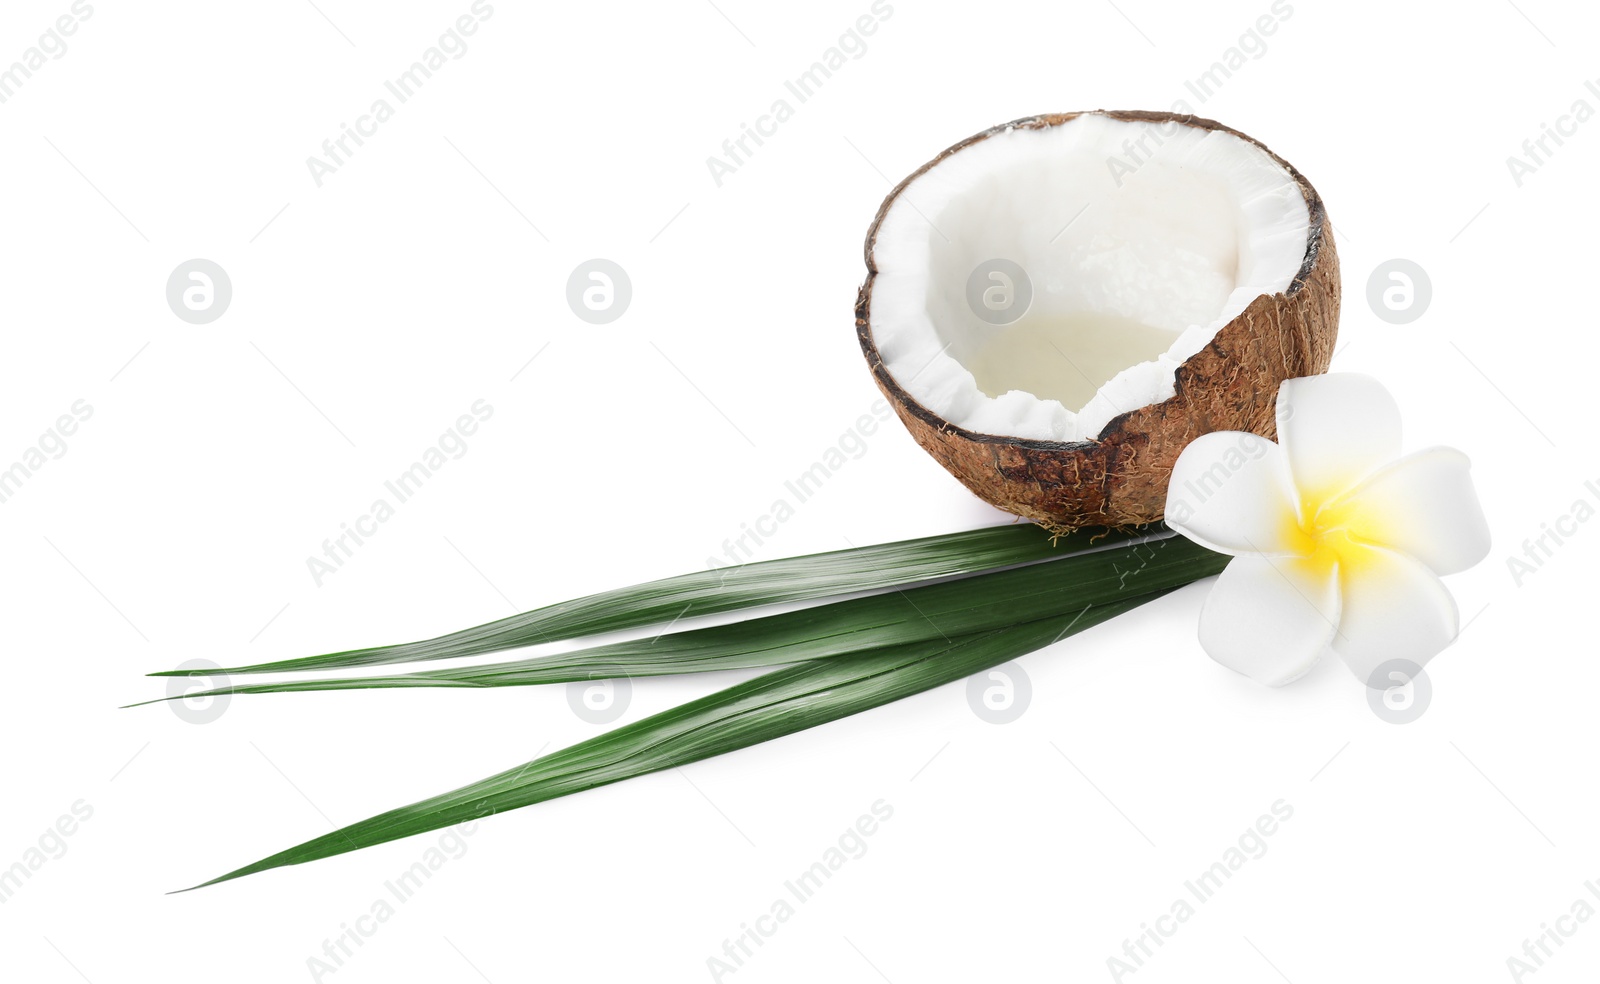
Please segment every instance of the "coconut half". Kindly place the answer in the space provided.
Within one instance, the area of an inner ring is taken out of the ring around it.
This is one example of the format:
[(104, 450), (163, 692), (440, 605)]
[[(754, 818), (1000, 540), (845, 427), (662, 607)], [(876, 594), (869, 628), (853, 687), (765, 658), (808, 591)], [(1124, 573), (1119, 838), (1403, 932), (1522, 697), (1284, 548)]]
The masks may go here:
[(1213, 121), (1164, 113), (1104, 111), (1032, 117), (996, 127), (949, 148), (898, 185), (881, 206), (865, 241), (868, 275), (857, 298), (856, 331), (876, 381), (918, 443), (977, 495), (995, 506), (1057, 529), (1144, 524), (1161, 519), (1171, 467), (1188, 441), (1213, 430), (1246, 430), (1274, 439), (1276, 389), (1282, 380), (1326, 371), (1336, 338), (1340, 291), (1337, 259), (1323, 202), (1302, 175), (1259, 142)]

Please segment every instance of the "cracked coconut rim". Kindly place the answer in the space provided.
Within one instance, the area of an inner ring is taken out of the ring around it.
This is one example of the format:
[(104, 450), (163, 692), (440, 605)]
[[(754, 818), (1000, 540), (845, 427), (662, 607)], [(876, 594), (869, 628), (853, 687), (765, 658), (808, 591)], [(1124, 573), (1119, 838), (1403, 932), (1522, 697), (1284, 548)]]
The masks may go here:
[(1325, 370), (1337, 325), (1338, 266), (1320, 198), (1300, 174), (1257, 141), (1212, 121), (1163, 113), (1103, 112), (1033, 117), (993, 128), (947, 150), (901, 183), (881, 207), (867, 238), (868, 277), (857, 304), (857, 331), (876, 379), (918, 441), (980, 497), (1019, 515), (1060, 527), (1144, 523), (1160, 518), (1166, 475), (1183, 445), (1207, 430), (1240, 429), (1273, 436), (1271, 409), (1278, 381)]

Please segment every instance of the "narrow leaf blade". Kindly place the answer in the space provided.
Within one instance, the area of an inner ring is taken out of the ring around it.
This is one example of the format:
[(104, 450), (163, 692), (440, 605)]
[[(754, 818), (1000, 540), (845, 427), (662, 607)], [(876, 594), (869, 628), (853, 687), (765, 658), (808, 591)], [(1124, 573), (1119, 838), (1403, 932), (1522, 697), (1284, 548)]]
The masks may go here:
[[(1053, 543), (1050, 534), (1031, 523), (974, 530), (698, 572), (586, 596), (426, 640), (225, 668), (228, 673), (324, 670), (469, 656), (767, 605), (821, 599), (1050, 560), (1147, 536), (1150, 530), (1082, 530)], [(176, 670), (156, 672), (153, 676), (202, 675), (218, 671)]]
[(1164, 538), (966, 578), (863, 597), (723, 625), (519, 660), (381, 676), (241, 683), (164, 699), (188, 699), (223, 695), (418, 687), (482, 688), (560, 683), (607, 678), (653, 676), (792, 664), (907, 643), (944, 641), (1055, 615), (1067, 615), (1128, 596), (1175, 587), (1219, 572), (1229, 559), (1174, 534)]
[(1073, 616), (1059, 616), (1010, 626), (955, 641), (911, 643), (859, 655), (797, 665), (768, 674), (598, 736), (456, 790), (369, 818), (250, 864), (195, 887), (203, 887), (278, 867), (304, 863), (450, 826), (744, 748), (864, 711), (1004, 663), (1130, 610), (1164, 593), (1159, 591), (1094, 607)]

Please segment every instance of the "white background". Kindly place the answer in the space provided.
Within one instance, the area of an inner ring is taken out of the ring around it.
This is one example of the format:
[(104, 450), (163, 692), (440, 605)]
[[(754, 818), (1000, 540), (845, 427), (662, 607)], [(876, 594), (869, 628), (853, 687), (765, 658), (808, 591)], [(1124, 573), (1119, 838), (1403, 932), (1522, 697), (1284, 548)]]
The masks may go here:
[[(1518, 586), (1506, 559), (1595, 492), (1593, 250), (1600, 120), (1587, 122), (1518, 188), (1505, 162), (1600, 79), (1595, 12), (1548, 0), (1442, 4), (1297, 1), (1264, 50), (1203, 102), (1185, 88), (1270, 10), (1268, 2), (918, 4), (902, 0), (853, 59), (718, 188), (705, 164), (868, 10), (868, 0), (522, 5), (500, 0), (469, 44), (319, 189), (305, 165), (470, 6), (468, 2), (97, 3), (67, 47), (0, 105), (5, 356), (0, 361), (0, 464), (15, 461), (79, 398), (94, 415), (0, 510), (7, 694), (1, 714), (0, 868), (17, 860), (80, 799), (94, 813), (0, 910), (7, 978), (32, 981), (292, 981), (436, 839), (421, 837), (185, 895), (163, 895), (372, 813), (460, 785), (600, 731), (570, 711), (565, 687), (242, 697), (202, 727), (161, 706), (116, 709), (165, 691), (141, 674), (197, 657), (233, 664), (422, 637), (586, 592), (704, 567), (877, 399), (851, 328), (864, 231), (891, 182), (969, 133), (1026, 114), (1077, 109), (1188, 107), (1261, 138), (1314, 181), (1335, 219), (1346, 289), (1337, 368), (1378, 375), (1398, 396), (1412, 448), (1442, 442), (1467, 450), (1495, 536), (1489, 560), (1450, 581), (1468, 626), (1431, 668), (1433, 703), (1413, 725), (1381, 722), (1342, 666), (1274, 692), (1232, 675), (1203, 656), (1193, 631), (1204, 584), (1024, 659), (1033, 701), (1015, 724), (985, 724), (956, 684), (776, 743), (483, 821), (468, 845), (325, 981), (707, 981), (708, 963), (880, 798), (895, 811), (854, 859), (726, 981), (1111, 980), (1106, 964), (1279, 798), (1294, 817), (1128, 981), (1508, 980), (1507, 960), (1600, 879), (1594, 792), (1594, 578), (1600, 523), (1588, 523)], [(759, 550), (764, 559), (1000, 523), (891, 423)], [(319, 588), (305, 564), (478, 399), (495, 409), (469, 446)], [(180, 322), (163, 299), (168, 273), (193, 256), (213, 259), (232, 275), (232, 306), (209, 326)], [(1386, 325), (1366, 306), (1366, 277), (1393, 256), (1418, 261), (1433, 279), (1432, 306), (1412, 325)], [(626, 267), (635, 297), (620, 321), (592, 327), (565, 306), (567, 274), (596, 255)], [(70, 4), (9, 0), (0, 12), (0, 65), (23, 54)], [(1600, 965), (1599, 918), (1578, 928), (1537, 974), (1539, 984), (1592, 979)], [(627, 721), (732, 682), (725, 676), (637, 683)]]

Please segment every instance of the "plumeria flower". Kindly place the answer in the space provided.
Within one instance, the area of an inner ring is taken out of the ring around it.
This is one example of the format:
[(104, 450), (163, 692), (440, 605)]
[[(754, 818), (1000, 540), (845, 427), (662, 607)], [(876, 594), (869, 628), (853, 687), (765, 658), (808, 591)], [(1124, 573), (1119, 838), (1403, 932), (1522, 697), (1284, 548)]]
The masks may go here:
[(1338, 654), (1361, 680), (1382, 689), (1378, 669), (1396, 659), (1420, 666), (1452, 642), (1458, 631), (1458, 609), (1439, 576), (1466, 570), (1487, 556), (1491, 538), (1462, 451), (1437, 446), (1400, 457), (1401, 421), (1394, 399), (1378, 381), (1360, 374), (1331, 374), (1283, 381), (1275, 405), (1279, 444), (1246, 432), (1213, 432), (1197, 438), (1182, 451), (1170, 478), (1166, 511), (1167, 524), (1201, 545), (1232, 556), (1203, 605), (1199, 628), (1200, 645), (1217, 662), (1270, 686), (1284, 685), (1307, 673), (1328, 650)]

